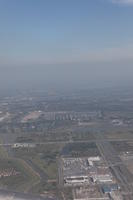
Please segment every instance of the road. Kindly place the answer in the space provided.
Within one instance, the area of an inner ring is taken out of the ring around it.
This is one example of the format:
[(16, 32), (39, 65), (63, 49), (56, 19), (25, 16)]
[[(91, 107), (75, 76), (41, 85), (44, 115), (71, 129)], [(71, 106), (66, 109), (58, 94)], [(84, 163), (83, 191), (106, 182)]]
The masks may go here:
[[(79, 140), (75, 141), (77, 140), (71, 140), (73, 139), (66, 141), (49, 141), (43, 142), (29, 143), (35, 145), (39, 145), (54, 144), (62, 144), (77, 143), (91, 143), (95, 142), (93, 143), (102, 142), (116, 142), (114, 141), (119, 142), (133, 142), (133, 139), (120, 139), (116, 138), (118, 139), (114, 139), (102, 138), (104, 139), (98, 138), (100, 139), (95, 139), (83, 140)], [(0, 146), (12, 146), (17, 143), (1, 143)]]
[(0, 189), (0, 199), (5, 200), (9, 199), (14, 200), (19, 200), (17, 199), (26, 200), (57, 200), (54, 198), (50, 198), (46, 196), (41, 197), (43, 196), (41, 196), (29, 194), (22, 193), (13, 191)]

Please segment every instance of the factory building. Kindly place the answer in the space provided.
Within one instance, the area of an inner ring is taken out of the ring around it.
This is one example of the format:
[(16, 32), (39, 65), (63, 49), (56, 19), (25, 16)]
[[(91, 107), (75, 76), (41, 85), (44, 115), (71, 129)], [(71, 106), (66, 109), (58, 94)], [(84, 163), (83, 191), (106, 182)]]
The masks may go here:
[(86, 183), (88, 182), (88, 176), (70, 176), (72, 177), (68, 177), (64, 179), (64, 183), (69, 185), (70, 184), (78, 184), (81, 183), (79, 184)]
[(112, 182), (113, 181), (111, 175), (109, 174), (102, 175), (100, 174), (96, 174), (91, 177), (94, 183), (96, 182), (103, 183)]
[(98, 156), (94, 157), (90, 157), (88, 158), (88, 162), (92, 161), (93, 162), (100, 161), (100, 157)]
[(103, 193), (107, 194), (105, 193), (111, 193), (112, 191), (116, 191), (120, 189), (121, 188), (117, 185), (119, 184), (109, 184), (111, 185), (106, 185), (102, 186), (102, 189)]
[(16, 143), (12, 145), (12, 148), (35, 148), (36, 146), (36, 144), (30, 143)]

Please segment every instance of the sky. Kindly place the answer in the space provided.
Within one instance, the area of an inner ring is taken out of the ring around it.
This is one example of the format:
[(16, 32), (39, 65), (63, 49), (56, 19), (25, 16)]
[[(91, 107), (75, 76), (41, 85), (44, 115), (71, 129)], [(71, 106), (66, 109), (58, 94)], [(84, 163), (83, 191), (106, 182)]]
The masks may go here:
[(44, 84), (52, 87), (55, 85), (73, 85), (76, 87), (80, 86), (111, 85), (133, 83), (133, 68), (133, 28), (132, 24), (133, 14), (133, 0), (0, 0), (0, 83), (1, 87), (5, 86), (30, 85)]

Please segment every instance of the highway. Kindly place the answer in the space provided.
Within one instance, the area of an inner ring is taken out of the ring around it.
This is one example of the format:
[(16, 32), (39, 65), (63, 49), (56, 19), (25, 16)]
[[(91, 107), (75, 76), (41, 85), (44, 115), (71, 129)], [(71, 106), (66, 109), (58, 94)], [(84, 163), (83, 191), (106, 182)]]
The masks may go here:
[[(41, 142), (29, 143), (35, 145), (39, 145), (54, 144), (64, 144), (79, 143), (93, 143), (93, 142), (95, 143), (102, 142), (100, 143), (105, 142), (116, 142), (114, 141), (119, 142), (133, 142), (133, 139), (117, 139), (119, 138), (115, 139), (114, 138), (112, 139), (105, 138), (103, 139), (99, 138), (101, 139), (97, 139), (81, 140), (72, 140), (72, 139), (65, 141), (66, 140), (62, 141), (49, 141)], [(14, 143), (0, 143), (0, 146), (12, 146), (17, 143), (12, 142)], [(25, 141), (24, 143), (26, 143)]]

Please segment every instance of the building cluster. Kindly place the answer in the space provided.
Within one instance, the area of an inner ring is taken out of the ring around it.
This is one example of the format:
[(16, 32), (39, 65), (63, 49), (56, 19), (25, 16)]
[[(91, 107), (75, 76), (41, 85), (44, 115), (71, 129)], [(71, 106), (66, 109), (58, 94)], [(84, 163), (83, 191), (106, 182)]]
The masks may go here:
[(73, 112), (65, 111), (67, 112), (63, 111), (59, 111), (57, 112), (44, 112), (43, 114), (43, 118), (46, 120), (63, 120), (61, 121), (65, 120), (76, 121), (81, 120), (86, 121), (92, 119), (96, 119), (94, 118), (100, 117), (100, 111), (84, 112)]
[(16, 169), (10, 168), (12, 169), (8, 169), (0, 170), (0, 178), (5, 177), (15, 176), (20, 174), (21, 173), (15, 170)]
[(36, 144), (30, 143), (14, 143), (12, 146), (12, 148), (35, 148), (36, 146)]
[(63, 158), (63, 166), (64, 182), (66, 185), (79, 184), (84, 183), (88, 183), (92, 182), (93, 183), (112, 183), (114, 182), (113, 177), (108, 167), (102, 164), (102, 161), (100, 157), (98, 156), (94, 157), (84, 158)]
[[(96, 198), (95, 196), (97, 193), (97, 199), (100, 198), (104, 197), (108, 199), (112, 199), (111, 195), (116, 195), (118, 198), (120, 191), (119, 193), (120, 188), (112, 174), (108, 166), (104, 163), (102, 158), (98, 156), (94, 157), (84, 158), (62, 158), (62, 162), (63, 166), (62, 165), (64, 187), (68, 186), (74, 188), (75, 200), (80, 199), (85, 200), (90, 198)], [(82, 197), (85, 196), (85, 193), (87, 197)], [(80, 194), (79, 196), (76, 194)], [(100, 192), (99, 190), (100, 187)], [(115, 194), (118, 193), (117, 195)]]
[(98, 118), (99, 117), (101, 117), (101, 112), (99, 111), (82, 112), (68, 111), (62, 111), (46, 112), (46, 111), (44, 112), (40, 110), (38, 111), (36, 111), (30, 112), (21, 119), (21, 123), (27, 123), (28, 121), (32, 121), (36, 120), (40, 117), (44, 119), (44, 120), (57, 121), (55, 120), (63, 121), (67, 120), (72, 121), (79, 121), (79, 120), (83, 121), (87, 121)]
[(7, 113), (4, 113), (0, 111), (0, 122), (4, 122), (2, 121), (7, 120), (10, 118), (10, 113), (6, 112)]

